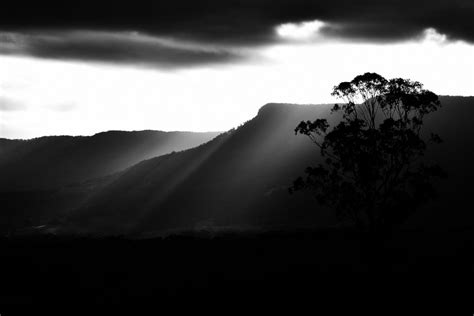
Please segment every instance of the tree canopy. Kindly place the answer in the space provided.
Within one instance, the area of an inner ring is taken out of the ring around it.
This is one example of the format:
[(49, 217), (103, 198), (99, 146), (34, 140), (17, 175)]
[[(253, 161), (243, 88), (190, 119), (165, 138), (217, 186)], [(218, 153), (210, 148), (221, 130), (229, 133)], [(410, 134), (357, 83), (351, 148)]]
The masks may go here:
[(441, 168), (435, 164), (429, 164), (423, 159), (428, 143), (439, 143), (442, 139), (434, 133), (429, 137), (423, 137), (422, 128), (425, 117), (440, 107), (438, 96), (432, 92), (424, 89), (420, 82), (399, 78), (388, 80), (376, 73), (367, 73), (355, 77), (351, 82), (342, 82), (334, 87), (332, 95), (346, 102), (333, 106), (332, 113), (342, 113), (340, 122), (331, 128), (326, 118), (320, 118), (313, 121), (303, 121), (295, 128), (295, 134), (307, 135), (320, 150), (324, 162), (307, 168), (304, 176), (296, 179), (289, 191), (308, 189), (313, 191), (319, 203), (334, 208), (339, 219), (350, 222), (362, 229), (372, 231), (388, 228), (401, 223), (420, 206), (436, 194), (432, 180), (443, 175)]

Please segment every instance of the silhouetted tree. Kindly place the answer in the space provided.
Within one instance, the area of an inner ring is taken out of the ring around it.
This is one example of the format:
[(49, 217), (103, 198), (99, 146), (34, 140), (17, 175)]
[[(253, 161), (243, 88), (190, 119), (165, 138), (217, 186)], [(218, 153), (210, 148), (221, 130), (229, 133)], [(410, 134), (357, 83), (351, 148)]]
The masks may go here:
[[(425, 116), (438, 109), (440, 103), (436, 94), (424, 89), (421, 83), (401, 78), (388, 80), (375, 73), (366, 73), (355, 77), (351, 82), (342, 82), (334, 88), (332, 95), (345, 100), (345, 104), (336, 104), (331, 111), (343, 114), (341, 121), (331, 129), (327, 120), (303, 121), (296, 127), (295, 133), (308, 136), (320, 149), (324, 163), (306, 169), (306, 175), (297, 179), (289, 190), (312, 189), (319, 203), (334, 208), (339, 219), (351, 222), (364, 231), (379, 232), (401, 223), (423, 203), (435, 195), (432, 179), (443, 175), (438, 165), (429, 165), (422, 160), (427, 145), (421, 132)], [(438, 135), (431, 134), (430, 141), (436, 143), (442, 141)]]

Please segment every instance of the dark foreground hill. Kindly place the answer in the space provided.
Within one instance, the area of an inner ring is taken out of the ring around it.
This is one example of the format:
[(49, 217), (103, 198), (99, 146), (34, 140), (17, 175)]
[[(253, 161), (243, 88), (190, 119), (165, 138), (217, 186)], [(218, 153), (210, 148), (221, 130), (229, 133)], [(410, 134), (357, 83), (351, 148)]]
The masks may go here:
[(268, 310), (274, 308), (290, 307), (292, 311), (308, 308), (317, 311), (330, 307), (331, 312), (343, 307), (352, 311), (359, 306), (366, 312), (373, 309), (379, 314), (401, 309), (402, 314), (416, 306), (422, 308), (422, 315), (427, 309), (444, 307), (472, 311), (473, 250), (473, 231), (415, 232), (399, 232), (386, 242), (376, 261), (364, 260), (360, 235), (349, 231), (328, 230), (316, 232), (219, 234), (212, 239), (205, 235), (194, 234), (142, 240), (115, 238), (93, 239), (89, 238), (41, 237), (22, 239), (0, 239), (0, 306), (7, 315), (24, 314), (15, 306), (9, 308), (6, 304), (33, 304), (39, 309), (64, 315), (64, 310), (69, 315), (84, 308), (96, 310), (93, 304), (126, 304), (133, 308), (133, 315), (140, 308), (162, 310), (168, 303), (174, 310), (184, 307), (192, 309), (218, 310), (221, 303), (226, 310), (258, 304)]
[[(326, 227), (336, 224), (329, 212), (315, 206), (314, 201), (308, 194), (289, 195), (287, 189), (291, 183), (308, 165), (317, 163), (320, 158), (317, 149), (304, 137), (294, 135), (294, 129), (300, 120), (329, 117), (331, 105), (310, 105), (268, 104), (261, 108), (257, 116), (237, 129), (230, 131), (199, 147), (179, 153), (170, 154), (144, 161), (127, 170), (103, 188), (97, 190), (81, 208), (70, 214), (67, 228), (85, 232), (104, 234), (156, 234), (185, 229), (208, 230), (230, 229), (256, 229), (266, 227), (294, 227), (309, 226)], [(429, 152), (426, 159), (438, 161), (448, 174), (448, 178), (438, 183), (440, 196), (437, 201), (428, 205), (411, 220), (412, 224), (424, 227), (470, 225), (473, 217), (467, 206), (472, 203), (474, 169), (471, 164), (474, 159), (474, 131), (471, 122), (474, 112), (474, 98), (452, 97), (441, 97), (443, 107), (426, 120), (426, 130), (437, 132), (445, 142)]]

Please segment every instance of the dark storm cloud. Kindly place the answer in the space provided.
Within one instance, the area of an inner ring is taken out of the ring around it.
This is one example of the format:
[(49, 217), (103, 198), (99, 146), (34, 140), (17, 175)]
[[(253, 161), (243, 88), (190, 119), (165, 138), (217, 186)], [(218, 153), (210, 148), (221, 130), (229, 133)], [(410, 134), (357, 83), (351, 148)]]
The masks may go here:
[(112, 63), (121, 63), (153, 65), (163, 68), (169, 68), (188, 67), (197, 64), (201, 64), (231, 61), (237, 61), (243, 58), (242, 54), (225, 49), (162, 38), (153, 37), (134, 32), (71, 31), (49, 31), (49, 32), (19, 33), (3, 33), (0, 37), (0, 54), (27, 55), (45, 58), (49, 58), (66, 60), (71, 59), (75, 60), (96, 61)]
[(167, 1), (145, 0), (78, 0), (74, 1), (54, 0), (42, 1), (10, 1), (2, 4), (0, 15), (0, 29), (63, 28), (79, 29), (134, 30), (163, 35), (212, 41), (253, 44), (272, 40), (273, 28), (280, 23), (317, 19), (338, 25), (338, 36), (345, 37), (367, 38), (369, 40), (396, 40), (409, 38), (427, 28), (432, 27), (454, 39), (474, 41), (474, 1), (470, 0), (364, 0), (360, 1), (354, 0), (311, 1), (307, 0), (178, 0)]
[[(93, 30), (107, 33), (137, 31), (158, 38), (172, 38), (179, 41), (199, 43), (192, 49), (178, 49), (162, 43), (151, 44), (142, 42), (113, 39), (101, 41), (90, 38), (69, 38), (65, 36), (61, 40), (35, 39), (26, 44), (28, 53), (36, 56), (66, 58), (81, 58), (95, 60), (113, 60), (119, 62), (130, 62), (138, 60), (169, 66), (198, 64), (212, 61), (219, 62), (233, 61), (237, 56), (223, 48), (256, 47), (281, 40), (275, 35), (275, 27), (283, 23), (319, 20), (326, 24), (320, 33), (327, 38), (373, 42), (388, 42), (401, 41), (417, 38), (430, 27), (447, 36), (448, 40), (460, 40), (474, 42), (474, 0), (437, 1), (433, 0), (336, 0), (328, 1), (290, 0), (211, 0), (199, 1), (175, 0), (171, 1), (139, 0), (130, 1), (122, 0), (78, 0), (74, 1), (46, 0), (33, 2), (13, 1), (3, 5), (0, 14), (0, 31), (21, 33), (36, 32), (47, 34), (48, 30), (60, 30), (65, 33), (77, 30)], [(219, 47), (220, 49), (195, 49), (200, 45), (204, 47)]]

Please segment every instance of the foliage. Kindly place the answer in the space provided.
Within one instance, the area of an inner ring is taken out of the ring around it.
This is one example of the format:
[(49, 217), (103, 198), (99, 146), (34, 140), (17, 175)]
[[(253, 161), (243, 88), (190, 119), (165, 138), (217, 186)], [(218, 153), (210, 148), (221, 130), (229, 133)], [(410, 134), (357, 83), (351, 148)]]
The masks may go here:
[[(333, 89), (332, 96), (345, 100), (345, 104), (336, 104), (331, 112), (342, 114), (341, 121), (331, 129), (326, 119), (317, 119), (313, 121), (303, 121), (295, 128), (295, 133), (306, 135), (319, 147), (324, 163), (306, 169), (306, 176), (298, 178), (290, 189), (291, 192), (302, 189), (309, 189), (313, 190), (319, 203), (334, 208), (339, 219), (353, 223), (362, 229), (372, 231), (386, 228), (401, 223), (422, 204), (436, 194), (431, 180), (444, 174), (438, 165), (427, 165), (422, 158), (428, 145), (421, 133), (424, 117), (440, 108), (440, 103), (436, 94), (423, 88), (422, 84), (418, 82), (399, 78), (388, 80), (375, 73), (367, 73), (355, 77), (351, 82), (342, 82)], [(431, 134), (430, 142), (438, 143), (442, 140), (437, 134)]]

